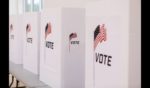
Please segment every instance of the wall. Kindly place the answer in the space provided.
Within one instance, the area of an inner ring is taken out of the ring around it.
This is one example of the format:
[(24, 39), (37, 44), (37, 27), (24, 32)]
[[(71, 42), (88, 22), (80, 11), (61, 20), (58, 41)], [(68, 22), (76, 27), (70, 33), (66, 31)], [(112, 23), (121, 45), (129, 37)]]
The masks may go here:
[[(88, 2), (101, 1), (99, 0), (42, 0), (43, 2), (43, 9), (53, 7), (63, 6), (72, 7), (85, 7), (86, 3)], [(9, 0), (9, 15), (16, 14), (22, 14), (24, 11), (24, 4), (23, 6), (24, 0)]]
[(74, 7), (85, 7), (86, 3), (89, 2), (98, 1), (102, 1), (100, 0), (43, 0), (43, 9), (46, 8), (54, 7), (61, 6)]
[(22, 14), (24, 10), (23, 9), (23, 1), (25, 0), (9, 0), (9, 15)]
[(9, 0), (9, 15), (17, 14), (18, 10), (17, 12), (17, 0)]
[(23, 1), (25, 0), (17, 0), (18, 6), (18, 14), (22, 14), (24, 11), (23, 5), (24, 7)]
[(129, 49), (130, 47), (129, 56), (130, 60), (129, 61), (129, 79), (130, 77), (129, 82), (129, 88), (141, 88), (141, 7), (140, 3), (141, 5), (141, 0), (130, 0), (130, 21), (129, 25), (130, 23), (130, 27), (129, 38), (130, 36), (129, 43)]

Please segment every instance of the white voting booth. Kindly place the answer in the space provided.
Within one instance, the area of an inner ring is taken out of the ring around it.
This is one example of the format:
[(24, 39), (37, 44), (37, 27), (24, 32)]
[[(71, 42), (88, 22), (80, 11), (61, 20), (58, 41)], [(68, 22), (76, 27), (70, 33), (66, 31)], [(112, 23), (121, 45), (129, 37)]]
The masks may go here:
[(40, 59), (40, 80), (44, 82), (53, 88), (84, 88), (85, 78), (85, 51), (85, 24), (85, 9), (79, 8), (51, 8), (49, 9), (45, 9), (45, 10), (41, 12), (41, 38)]
[(22, 64), (22, 53), (23, 55), (22, 51), (23, 47), (22, 49), (22, 28), (21, 30), (22, 22), (22, 18), (21, 20), (22, 16), (23, 15), (11, 15), (9, 18), (9, 57), (10, 61), (14, 62), (16, 64)]
[[(140, 3), (134, 0), (132, 2), (129, 0), (99, 0), (101, 1), (90, 2), (90, 3), (86, 5), (86, 73), (86, 87), (84, 88), (140, 88), (140, 20), (139, 22), (140, 17), (139, 15), (137, 16), (137, 14), (141, 14), (136, 10), (138, 9), (139, 11), (139, 7), (134, 5), (140, 4)], [(135, 15), (137, 18), (134, 18)]]
[(40, 73), (38, 72), (39, 70), (39, 56), (40, 58), (39, 48), (40, 34), (39, 36), (40, 32), (40, 14), (38, 13), (33, 12), (35, 13), (25, 13), (23, 16), (23, 67), (28, 70), (35, 74), (36, 74)]
[(40, 80), (48, 85), (53, 88), (140, 88), (140, 64), (140, 17), (140, 13), (139, 9), (140, 1), (136, 0), (96, 0), (86, 4), (85, 9), (81, 8), (73, 8), (65, 7), (44, 9), (39, 13), (26, 13), (22, 15), (14, 15), (10, 16), (9, 27), (9, 56), (11, 61), (17, 64), (23, 64), (23, 67), (33, 73), (39, 75)]

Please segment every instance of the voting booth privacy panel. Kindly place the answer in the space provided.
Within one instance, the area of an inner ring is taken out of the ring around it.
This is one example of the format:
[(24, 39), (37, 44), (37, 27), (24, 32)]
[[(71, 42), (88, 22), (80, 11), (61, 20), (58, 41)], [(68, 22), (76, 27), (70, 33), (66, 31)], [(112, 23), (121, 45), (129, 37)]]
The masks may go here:
[[(137, 60), (133, 60), (134, 58), (130, 58), (132, 47), (129, 48), (132, 41), (128, 42), (131, 38), (132, 37), (128, 37), (134, 33), (137, 33), (135, 29), (135, 31), (130, 31), (132, 30), (130, 27), (132, 23), (130, 22), (131, 14), (130, 16), (131, 3), (127, 0), (102, 0), (100, 1), (94, 2), (90, 2), (90, 3), (86, 5), (86, 73), (86, 88), (140, 88), (140, 77), (139, 73), (135, 73), (136, 77), (137, 80), (132, 80), (135, 84), (130, 83), (132, 78), (130, 75), (132, 71), (130, 70), (133, 69), (139, 69), (141, 68), (137, 68), (140, 66), (138, 57)], [(135, 62), (138, 62), (139, 65), (135, 66), (132, 65), (134, 64), (129, 64), (129, 61), (131, 61), (131, 59)], [(138, 46), (136, 47), (138, 51), (140, 51)], [(140, 70), (136, 71), (140, 73)], [(134, 55), (139, 54), (135, 54), (134, 52)], [(134, 5), (133, 2), (132, 5)], [(136, 37), (133, 38), (136, 39)], [(141, 35), (136, 35), (139, 36)]]
[(61, 7), (63, 8), (54, 8), (46, 9), (41, 12), (41, 38), (40, 57), (40, 80), (44, 82), (50, 86), (54, 88), (84, 88), (85, 84), (85, 63), (85, 45), (84, 47), (85, 39), (85, 9), (79, 8), (65, 8)]
[(40, 14), (38, 13), (25, 13), (23, 16), (23, 67), (31, 72), (35, 74), (38, 74), (39, 72), (38, 73), (39, 69), (38, 71), (39, 67), (39, 56), (40, 58), (39, 53), (40, 55), (39, 51), (39, 48), (40, 44), (39, 46), (40, 34), (39, 36), (40, 30)]
[(10, 61), (14, 62), (16, 64), (22, 64), (22, 53), (23, 55), (22, 51), (23, 47), (22, 49), (22, 18), (21, 20), (22, 16), (23, 15), (11, 15), (9, 18), (9, 57)]

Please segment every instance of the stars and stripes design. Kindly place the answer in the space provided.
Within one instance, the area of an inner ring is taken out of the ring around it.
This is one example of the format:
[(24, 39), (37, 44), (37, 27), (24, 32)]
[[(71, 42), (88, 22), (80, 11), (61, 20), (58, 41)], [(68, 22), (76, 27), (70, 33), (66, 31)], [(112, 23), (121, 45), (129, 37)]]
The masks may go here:
[[(107, 36), (106, 31), (105, 24), (101, 24), (103, 25), (98, 25), (95, 30), (94, 33), (94, 50), (95, 50), (98, 44), (101, 43), (103, 42), (101, 41), (106, 41)], [(94, 69), (93, 73), (94, 87), (95, 85), (95, 59), (93, 59), (93, 69)]]
[(45, 31), (45, 40), (47, 37), (51, 32), (51, 23), (50, 22), (46, 24)]
[(14, 39), (14, 35), (15, 34), (11, 33), (14, 29), (13, 30), (13, 26), (14, 25), (10, 24), (10, 38), (13, 39)]
[(77, 37), (77, 33), (71, 33), (69, 36), (69, 52), (70, 50), (70, 43), (71, 39), (72, 39)]
[(26, 34), (28, 34), (31, 30), (31, 25), (29, 24), (27, 24), (26, 29)]
[(104, 24), (100, 25), (99, 24), (94, 32), (94, 51), (96, 49), (97, 45), (103, 41), (106, 41), (106, 29)]
[(10, 32), (14, 31), (13, 30), (13, 25), (11, 23), (10, 28)]

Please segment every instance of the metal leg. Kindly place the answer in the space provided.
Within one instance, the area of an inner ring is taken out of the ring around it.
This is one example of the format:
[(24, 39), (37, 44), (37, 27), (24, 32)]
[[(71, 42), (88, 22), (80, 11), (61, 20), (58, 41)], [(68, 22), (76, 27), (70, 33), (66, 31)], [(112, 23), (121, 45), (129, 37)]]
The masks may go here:
[(12, 81), (9, 87), (10, 88), (11, 88), (12, 85), (14, 81), (14, 76), (12, 74)]
[(20, 88), (18, 86), (19, 82), (20, 81), (16, 79), (16, 88)]

